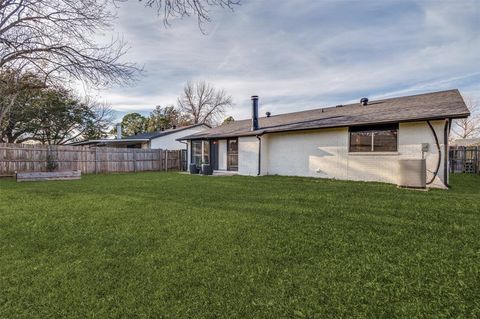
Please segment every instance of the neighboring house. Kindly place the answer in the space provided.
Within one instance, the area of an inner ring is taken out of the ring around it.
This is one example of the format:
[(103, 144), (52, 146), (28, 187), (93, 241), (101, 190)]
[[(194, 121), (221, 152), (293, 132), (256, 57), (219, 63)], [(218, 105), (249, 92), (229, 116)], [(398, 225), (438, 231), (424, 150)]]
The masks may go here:
[(199, 133), (211, 127), (202, 123), (193, 125), (175, 128), (149, 133), (145, 133), (114, 139), (108, 139), (90, 140), (71, 144), (71, 145), (82, 146), (90, 145), (95, 146), (115, 147), (122, 148), (133, 148), (156, 149), (162, 149), (175, 150), (186, 149), (186, 144), (177, 140), (187, 135)]
[(270, 116), (258, 118), (258, 97), (252, 97), (253, 103), (252, 119), (237, 121), (184, 137), (188, 143), (189, 161), (197, 163), (210, 163), (215, 170), (235, 171), (243, 175), (282, 175), (305, 176), (364, 181), (377, 181), (391, 183), (398, 183), (398, 159), (426, 159), (427, 181), (431, 181), (430, 187), (445, 187), (448, 183), (448, 138), (452, 119), (469, 117), (469, 112), (458, 90), (440, 92), (372, 101), (364, 98), (359, 103)]
[(456, 139), (452, 144), (452, 146), (480, 146), (480, 138), (468, 138), (464, 139)]

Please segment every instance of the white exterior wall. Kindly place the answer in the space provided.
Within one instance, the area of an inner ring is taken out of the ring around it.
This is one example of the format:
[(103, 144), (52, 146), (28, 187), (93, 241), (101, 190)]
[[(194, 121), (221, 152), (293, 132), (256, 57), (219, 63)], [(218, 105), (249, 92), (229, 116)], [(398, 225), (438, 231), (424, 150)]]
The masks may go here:
[[(421, 158), (421, 143), (429, 143), (429, 151), (425, 154), (427, 173), (427, 182), (430, 181), (436, 168), (439, 154), (438, 151), (433, 134), (425, 121), (416, 123), (410, 123), (400, 124), (400, 132), (404, 133), (399, 135), (400, 151), (402, 158)], [(445, 148), (444, 133), (445, 121), (430, 121), (437, 135), (440, 147), (441, 160), (439, 168), (438, 174), (434, 181), (430, 187), (437, 187), (441, 188), (445, 187), (445, 177), (448, 180), (448, 172), (446, 177), (444, 171), (445, 161), (448, 161), (448, 151), (445, 155)]]
[[(340, 128), (298, 132), (268, 134), (262, 137), (262, 174), (270, 174), (317, 177), (365, 181), (377, 181), (391, 183), (397, 183), (398, 169), (398, 159), (405, 158), (421, 158), (421, 143), (429, 143), (429, 152), (424, 155), (427, 161), (427, 181), (430, 180), (437, 165), (438, 153), (434, 138), (431, 131), (426, 122), (400, 124), (398, 136), (398, 153), (348, 153), (348, 147), (349, 139), (348, 128)], [(242, 174), (255, 175), (258, 161), (258, 144), (254, 145), (256, 138), (254, 137), (240, 144), (239, 168)], [(443, 187), (444, 173), (444, 121), (431, 121), (439, 140), (442, 159), (437, 177), (431, 187)]]
[(254, 136), (250, 136), (248, 137), (238, 137), (238, 173), (241, 175), (258, 175), (258, 139)]
[(337, 128), (311, 131), (284, 133), (269, 134), (269, 139), (267, 157), (266, 174), (320, 177), (347, 179), (347, 168), (341, 158), (346, 159), (348, 142), (348, 128)]
[(261, 138), (261, 175), (268, 175), (269, 155), (269, 149), (270, 135), (262, 135)]
[(218, 169), (221, 170), (227, 170), (227, 140), (219, 140), (218, 143)]
[(209, 128), (202, 125), (183, 130), (153, 139), (150, 142), (150, 149), (156, 149), (175, 150), (186, 149), (186, 144), (175, 140), (183, 137), (201, 132)]

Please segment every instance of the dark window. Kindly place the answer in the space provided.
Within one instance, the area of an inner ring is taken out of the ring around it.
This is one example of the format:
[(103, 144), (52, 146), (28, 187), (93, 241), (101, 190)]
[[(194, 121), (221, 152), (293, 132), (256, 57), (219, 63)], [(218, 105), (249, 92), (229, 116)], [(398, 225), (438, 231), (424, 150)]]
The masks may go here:
[(202, 164), (210, 164), (210, 143), (208, 140), (204, 140), (206, 141), (203, 141), (203, 159)]
[(398, 123), (393, 125), (380, 125), (372, 126), (350, 127), (349, 131), (350, 133), (350, 143), (349, 152), (397, 152)]

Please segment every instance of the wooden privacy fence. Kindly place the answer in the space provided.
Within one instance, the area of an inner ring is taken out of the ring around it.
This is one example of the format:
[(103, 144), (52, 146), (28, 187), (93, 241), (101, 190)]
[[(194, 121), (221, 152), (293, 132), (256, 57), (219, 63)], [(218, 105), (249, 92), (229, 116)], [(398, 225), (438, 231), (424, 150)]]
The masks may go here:
[(455, 173), (480, 173), (480, 147), (476, 146), (471, 146), (467, 147), (463, 146), (452, 146), (449, 148), (450, 172)]
[(137, 172), (142, 171), (184, 170), (185, 155), (186, 151), (180, 150), (144, 149), (114, 148), (98, 147), (64, 146), (35, 145), (25, 144), (0, 143), (0, 176), (13, 176), (16, 172), (47, 171), (47, 158), (49, 157), (58, 165), (57, 170), (79, 170), (83, 173)]

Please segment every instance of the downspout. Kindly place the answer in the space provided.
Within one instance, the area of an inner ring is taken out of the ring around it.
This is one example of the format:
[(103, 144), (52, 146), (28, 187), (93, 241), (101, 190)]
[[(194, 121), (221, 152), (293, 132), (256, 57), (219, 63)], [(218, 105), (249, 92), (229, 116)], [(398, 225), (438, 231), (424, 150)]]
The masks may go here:
[(445, 156), (444, 163), (444, 184), (448, 187), (449, 187), (448, 178), (448, 162), (449, 152), (448, 147), (449, 149), (448, 139), (450, 128), (450, 122), (451, 122), (449, 118), (447, 118), (446, 120), (445, 118), (444, 137), (444, 152)]
[(427, 123), (431, 130), (433, 134), (437, 148), (438, 152), (438, 159), (436, 168), (432, 177), (431, 180), (426, 183), (428, 185), (432, 184), (435, 178), (438, 174), (438, 172), (440, 168), (441, 159), (442, 157), (441, 150), (438, 139), (437, 135), (433, 127), (430, 122), (431, 121), (427, 121)]
[(256, 135), (256, 137), (258, 140), (259, 141), (258, 146), (258, 169), (257, 176), (260, 176), (261, 174), (261, 140), (262, 142), (261, 138), (262, 134), (258, 134), (260, 135)]

